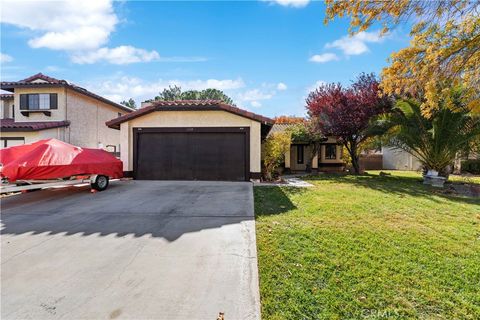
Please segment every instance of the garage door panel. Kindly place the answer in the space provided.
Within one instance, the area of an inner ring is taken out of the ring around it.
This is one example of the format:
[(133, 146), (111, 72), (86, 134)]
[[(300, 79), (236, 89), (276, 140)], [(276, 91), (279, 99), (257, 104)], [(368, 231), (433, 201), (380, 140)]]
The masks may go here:
[[(147, 180), (161, 180), (164, 176), (164, 172), (169, 172), (171, 180), (185, 180), (193, 178), (192, 169), (185, 166), (188, 162), (188, 156), (186, 152), (180, 152), (188, 149), (188, 142), (182, 139), (182, 133), (169, 133), (163, 134), (161, 139), (158, 138), (158, 134), (152, 133), (140, 134), (137, 142), (139, 151), (137, 157), (137, 170), (136, 175), (138, 179)], [(179, 170), (179, 167), (184, 167), (184, 170)], [(177, 152), (171, 152), (170, 150), (177, 150)]]
[(192, 162), (195, 180), (221, 180), (227, 178), (230, 180), (245, 180), (245, 136), (241, 133), (226, 133), (222, 134), (216, 133), (202, 133), (198, 134), (192, 134), (192, 145), (195, 150), (192, 155), (198, 158)]
[(143, 132), (136, 135), (136, 178), (143, 180), (219, 180), (242, 181), (246, 180), (247, 149), (246, 144), (247, 137), (245, 132)]

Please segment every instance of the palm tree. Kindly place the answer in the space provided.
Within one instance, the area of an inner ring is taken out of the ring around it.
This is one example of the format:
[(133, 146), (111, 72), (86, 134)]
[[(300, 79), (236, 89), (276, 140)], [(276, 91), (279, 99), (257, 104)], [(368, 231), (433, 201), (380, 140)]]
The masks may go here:
[(387, 146), (403, 150), (419, 159), (426, 171), (432, 169), (448, 177), (449, 167), (460, 153), (468, 152), (479, 139), (480, 135), (480, 117), (473, 115), (467, 107), (461, 102), (460, 95), (456, 94), (452, 98), (447, 107), (445, 102), (432, 116), (427, 117), (422, 114), (420, 103), (414, 100), (401, 100), (397, 102), (393, 112), (383, 118), (374, 126), (377, 133), (387, 133)]

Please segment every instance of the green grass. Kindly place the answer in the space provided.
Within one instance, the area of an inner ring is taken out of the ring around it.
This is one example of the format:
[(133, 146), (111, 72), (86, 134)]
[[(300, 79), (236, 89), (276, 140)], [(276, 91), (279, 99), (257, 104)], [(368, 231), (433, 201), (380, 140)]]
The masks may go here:
[(377, 173), (361, 176), (325, 175), (307, 178), (315, 187), (307, 189), (283, 187), (254, 187), (262, 312), (263, 319), (399, 319), (411, 318), (434, 319), (480, 319), (480, 199), (450, 196), (422, 184), (419, 174), (400, 172), (382, 178)]
[[(476, 175), (475, 176), (459, 175), (452, 175), (454, 174), (450, 175), (448, 181), (456, 183), (469, 183), (480, 184), (480, 176)], [(381, 170), (384, 172), (392, 174), (399, 177), (414, 178), (421, 179), (421, 175), (419, 172), (411, 171), (401, 171), (385, 170)], [(366, 172), (373, 175), (377, 175), (382, 171), (378, 170), (373, 170), (371, 171)]]

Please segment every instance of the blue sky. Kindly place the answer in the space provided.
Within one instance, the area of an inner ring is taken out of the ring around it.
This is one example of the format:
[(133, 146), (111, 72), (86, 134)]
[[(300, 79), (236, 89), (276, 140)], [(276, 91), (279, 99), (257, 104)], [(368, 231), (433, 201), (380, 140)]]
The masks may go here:
[(320, 82), (339, 82), (347, 84), (361, 72), (380, 72), (390, 54), (407, 45), (409, 40), (408, 33), (397, 30), (381, 38), (376, 27), (354, 37), (348, 37), (348, 20), (337, 20), (327, 25), (323, 24), (325, 7), (323, 3), (304, 0), (252, 1), (234, 2), (230, 1), (188, 2), (131, 1), (113, 2), (106, 0), (62, 2), (18, 2), (2, 1), (1, 20), (1, 80), (19, 80), (39, 72), (75, 83), (116, 101), (132, 97), (139, 103), (171, 84), (178, 84), (184, 89), (220, 88), (232, 97), (238, 106), (268, 116), (305, 114), (304, 100), (310, 89)]

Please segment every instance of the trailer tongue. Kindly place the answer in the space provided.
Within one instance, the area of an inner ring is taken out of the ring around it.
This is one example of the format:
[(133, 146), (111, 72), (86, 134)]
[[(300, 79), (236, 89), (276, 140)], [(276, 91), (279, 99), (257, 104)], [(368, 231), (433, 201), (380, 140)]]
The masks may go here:
[(66, 185), (84, 183), (90, 183), (93, 189), (101, 191), (107, 188), (109, 183), (109, 178), (121, 178), (123, 174), (123, 166), (122, 162), (109, 153), (103, 150), (77, 147), (55, 139), (48, 139), (25, 145), (7, 148), (0, 150), (0, 157), (2, 182), (8, 182), (8, 184), (2, 183), (0, 191), (2, 193), (42, 188), (60, 185)]

